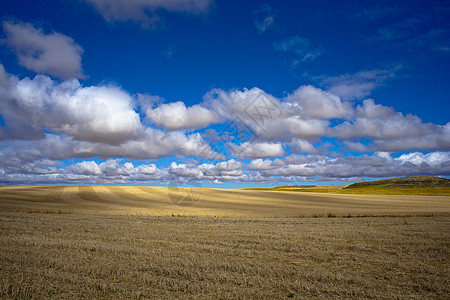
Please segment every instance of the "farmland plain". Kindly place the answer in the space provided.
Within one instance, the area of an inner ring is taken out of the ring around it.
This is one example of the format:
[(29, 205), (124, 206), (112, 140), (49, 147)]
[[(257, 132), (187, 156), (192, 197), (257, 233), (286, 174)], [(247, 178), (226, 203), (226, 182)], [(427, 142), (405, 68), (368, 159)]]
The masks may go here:
[(90, 299), (303, 299), (448, 299), (450, 292), (450, 196), (366, 195), (254, 190), (234, 190), (154, 187), (88, 186), (0, 187), (0, 299), (58, 299), (69, 298)]
[(280, 191), (225, 189), (211, 189), (191, 187), (157, 187), (95, 186), (34, 186), (32, 187), (0, 187), (0, 210), (5, 211), (53, 212), (98, 213), (155, 215), (160, 216), (170, 215), (252, 217), (295, 217), (321, 215), (330, 213), (338, 216), (357, 215), (400, 215), (423, 214), (437, 214), (450, 212), (449, 196), (393, 195), (374, 195), (346, 194)]

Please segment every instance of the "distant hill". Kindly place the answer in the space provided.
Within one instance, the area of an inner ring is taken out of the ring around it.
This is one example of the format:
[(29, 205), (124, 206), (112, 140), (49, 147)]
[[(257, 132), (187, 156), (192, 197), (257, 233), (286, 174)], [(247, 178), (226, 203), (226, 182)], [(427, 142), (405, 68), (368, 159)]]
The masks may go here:
[(324, 193), (347, 194), (398, 195), (415, 195), (438, 196), (450, 196), (450, 179), (433, 176), (413, 176), (411, 177), (402, 177), (380, 180), (354, 183), (349, 185), (321, 186), (303, 185), (297, 185), (273, 187), (261, 188), (247, 188), (250, 190), (263, 190), (278, 191), (301, 192)]
[(376, 186), (381, 186), (384, 188), (399, 188), (397, 187), (406, 188), (412, 188), (435, 187), (450, 187), (450, 179), (440, 177), (432, 176), (413, 176), (409, 177), (401, 177), (381, 180), (355, 183), (344, 188), (346, 189), (350, 189), (367, 187)]
[(309, 188), (318, 187), (315, 185), (288, 185), (284, 186), (278, 186), (274, 188), (282, 188), (280, 189), (287, 188)]

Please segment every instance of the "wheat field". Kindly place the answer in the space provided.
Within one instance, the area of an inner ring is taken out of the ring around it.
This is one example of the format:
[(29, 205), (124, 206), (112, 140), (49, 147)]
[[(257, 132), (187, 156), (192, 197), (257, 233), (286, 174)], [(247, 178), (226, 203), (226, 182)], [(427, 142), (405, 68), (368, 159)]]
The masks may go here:
[(161, 216), (170, 215), (205, 216), (260, 217), (295, 217), (321, 215), (330, 213), (337, 216), (358, 215), (401, 215), (450, 213), (450, 196), (378, 195), (336, 194), (329, 194), (306, 192), (299, 193), (286, 191), (249, 190), (233, 189), (212, 189), (188, 187), (135, 187), (113, 186), (39, 186), (35, 187), (0, 187), (0, 208), (4, 211), (53, 212), (135, 214)]
[(370, 195), (345, 195), (262, 191), (150, 187), (67, 186), (63, 187), (0, 187), (0, 298), (7, 299), (303, 299), (448, 299), (450, 295), (450, 197)]

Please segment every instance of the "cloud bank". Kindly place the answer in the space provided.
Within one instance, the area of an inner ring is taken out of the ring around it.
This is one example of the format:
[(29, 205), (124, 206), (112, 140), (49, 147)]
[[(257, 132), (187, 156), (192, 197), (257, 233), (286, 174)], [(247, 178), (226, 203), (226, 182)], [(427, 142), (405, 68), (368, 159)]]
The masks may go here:
[[(378, 104), (372, 99), (366, 99), (361, 102), (349, 102), (328, 90), (309, 85), (301, 86), (283, 98), (275, 97), (258, 88), (225, 90), (214, 89), (205, 95), (200, 103), (190, 106), (182, 102), (166, 102), (158, 96), (132, 95), (117, 85), (84, 86), (76, 79), (59, 82), (45, 75), (38, 75), (33, 78), (20, 78), (9, 73), (0, 64), (0, 148), (0, 182), (7, 184), (35, 184), (60, 183), (125, 184), (150, 182), (167, 183), (175, 178), (181, 181), (205, 181), (217, 184), (228, 182), (271, 182), (345, 180), (355, 180), (365, 177), (382, 177), (426, 174), (435, 175), (450, 175), (450, 123), (442, 125), (424, 122), (417, 116), (398, 112), (394, 108)], [(158, 160), (165, 157), (171, 163), (165, 165)]]

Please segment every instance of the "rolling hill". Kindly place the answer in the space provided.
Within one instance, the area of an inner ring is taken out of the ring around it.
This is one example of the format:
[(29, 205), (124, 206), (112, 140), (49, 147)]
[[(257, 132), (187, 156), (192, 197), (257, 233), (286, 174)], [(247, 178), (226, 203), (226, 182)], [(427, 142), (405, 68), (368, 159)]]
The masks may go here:
[(400, 187), (409, 188), (432, 187), (450, 187), (450, 179), (440, 177), (432, 176), (413, 176), (409, 177), (402, 177), (373, 181), (366, 182), (362, 182), (354, 183), (344, 188), (351, 189), (364, 187), (375, 186), (382, 186), (386, 188), (395, 188)]
[(433, 176), (413, 176), (409, 177), (402, 177), (380, 180), (354, 183), (349, 185), (321, 186), (317, 186), (299, 187), (298, 185), (261, 188), (262, 190), (281, 191), (306, 192), (321, 193), (346, 194), (360, 194), (383, 195), (411, 195), (434, 196), (450, 196), (450, 179)]

